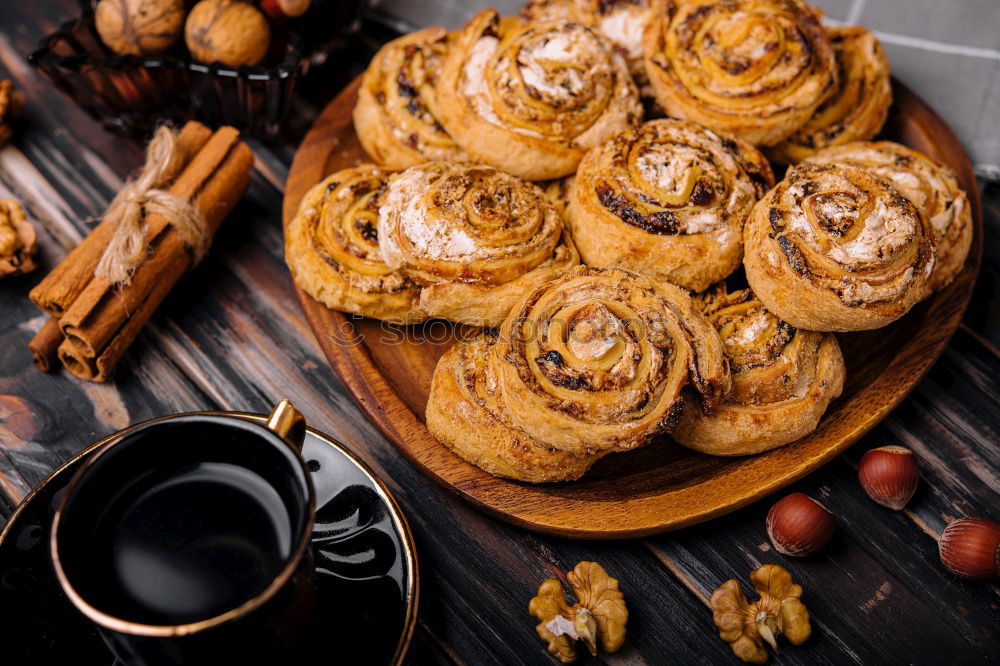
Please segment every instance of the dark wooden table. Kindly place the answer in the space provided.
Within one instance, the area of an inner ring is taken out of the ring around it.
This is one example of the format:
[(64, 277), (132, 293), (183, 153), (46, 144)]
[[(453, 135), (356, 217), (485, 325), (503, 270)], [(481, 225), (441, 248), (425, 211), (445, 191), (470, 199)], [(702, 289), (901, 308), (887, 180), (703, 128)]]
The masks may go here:
[[(526, 608), (541, 580), (559, 577), (581, 560), (597, 560), (619, 579), (631, 612), (627, 644), (608, 663), (739, 663), (716, 634), (707, 603), (712, 591), (728, 578), (741, 578), (763, 562), (783, 564), (805, 589), (804, 599), (814, 620), (814, 636), (804, 647), (782, 647), (777, 663), (1000, 664), (1000, 586), (969, 583), (952, 576), (938, 564), (936, 537), (951, 518), (966, 516), (1000, 517), (1000, 186), (985, 186), (986, 253), (975, 299), (948, 349), (910, 397), (881, 425), (847, 453), (793, 487), (820, 499), (837, 514), (838, 534), (822, 555), (797, 561), (772, 550), (763, 527), (769, 500), (710, 523), (654, 538), (617, 542), (576, 542), (532, 534), (485, 516), (436, 486), (415, 469), (363, 417), (326, 364), (298, 306), (283, 259), (280, 214), (282, 187), (295, 147), (324, 101), (364, 65), (381, 36), (372, 26), (324, 71), (316, 71), (281, 140), (252, 144), (259, 160), (249, 191), (216, 240), (208, 260), (181, 282), (121, 363), (111, 384), (82, 383), (64, 374), (43, 375), (35, 370), (25, 345), (45, 320), (28, 300), (28, 291), (92, 226), (125, 177), (141, 160), (141, 146), (108, 133), (32, 72), (23, 56), (75, 10), (73, 0), (0, 1), (0, 78), (12, 78), (27, 97), (28, 124), (12, 145), (0, 150), (0, 196), (20, 199), (39, 229), (43, 269), (28, 277), (0, 282), (0, 525), (24, 494), (61, 461), (99, 437), (134, 422), (174, 412), (205, 409), (265, 411), (279, 398), (291, 398), (314, 425), (347, 443), (384, 476), (401, 503), (415, 532), (422, 574), (420, 620), (409, 659), (414, 663), (551, 663)], [(902, 444), (918, 453), (924, 483), (906, 510), (896, 513), (870, 502), (856, 482), (856, 462), (864, 451), (883, 444)], [(17, 609), (1, 608), (0, 618)]]

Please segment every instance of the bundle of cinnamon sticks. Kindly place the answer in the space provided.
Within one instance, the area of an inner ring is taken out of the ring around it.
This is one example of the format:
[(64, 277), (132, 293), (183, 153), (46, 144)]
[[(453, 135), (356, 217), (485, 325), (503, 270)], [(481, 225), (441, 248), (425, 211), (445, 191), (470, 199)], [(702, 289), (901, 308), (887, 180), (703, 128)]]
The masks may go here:
[[(44, 371), (54, 368), (57, 359), (73, 374), (85, 380), (105, 382), (118, 360), (181, 276), (192, 265), (193, 253), (164, 214), (146, 213), (146, 255), (127, 281), (118, 283), (95, 275), (95, 270), (117, 229), (117, 220), (106, 217), (58, 266), (30, 292), (31, 301), (52, 317), (29, 344), (37, 366)], [(253, 152), (240, 140), (237, 129), (225, 127), (213, 132), (200, 123), (190, 122), (181, 129), (176, 138), (175, 149), (177, 156), (163, 176), (164, 186), (170, 194), (190, 203), (211, 237), (245, 191), (254, 160)]]

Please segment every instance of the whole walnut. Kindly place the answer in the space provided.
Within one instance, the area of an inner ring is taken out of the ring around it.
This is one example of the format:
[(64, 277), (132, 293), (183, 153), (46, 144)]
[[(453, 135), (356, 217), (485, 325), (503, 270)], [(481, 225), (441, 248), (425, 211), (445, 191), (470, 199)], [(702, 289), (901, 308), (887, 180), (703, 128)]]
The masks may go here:
[(24, 104), (24, 99), (20, 92), (15, 90), (13, 84), (10, 80), (2, 80), (0, 83), (0, 146), (4, 145), (13, 135), (14, 130), (13, 123), (22, 113)]
[(0, 278), (10, 275), (22, 275), (35, 269), (34, 255), (36, 254), (36, 233), (33, 227), (27, 219), (24, 210), (16, 200), (1, 200), (0, 205)]
[(256, 65), (263, 60), (270, 46), (270, 28), (264, 15), (253, 5), (237, 0), (201, 0), (189, 13), (185, 28), (185, 38), (188, 49), (196, 60), (207, 63), (218, 62), (231, 66)]
[(183, 26), (185, 11), (184, 0), (100, 0), (95, 10), (95, 25), (103, 43), (118, 55), (156, 55), (169, 49), (179, 38)]

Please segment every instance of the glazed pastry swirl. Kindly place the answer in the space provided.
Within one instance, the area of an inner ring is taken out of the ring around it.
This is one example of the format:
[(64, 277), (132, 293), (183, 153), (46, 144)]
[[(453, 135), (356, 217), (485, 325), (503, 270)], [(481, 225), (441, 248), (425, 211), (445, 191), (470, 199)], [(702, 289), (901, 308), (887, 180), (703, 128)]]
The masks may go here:
[(754, 204), (774, 183), (773, 174), (764, 156), (749, 144), (728, 136), (720, 136), (696, 123), (666, 119), (651, 121), (616, 136), (590, 152), (581, 163), (570, 198), (569, 219), (574, 238), (586, 264), (594, 266), (618, 266), (646, 272), (690, 289), (701, 290), (732, 272), (742, 261), (742, 226)]
[(435, 369), (426, 411), (426, 422), (431, 433), (459, 456), (492, 474), (533, 483), (573, 480), (583, 475), (603, 454), (579, 455), (554, 449), (534, 439), (512, 424), (505, 413), (491, 351), (496, 336), (484, 333), (453, 346), (442, 357)]
[(818, 164), (837, 163), (849, 164), (865, 169), (890, 183), (920, 209), (930, 222), (937, 251), (937, 262), (928, 287), (933, 290), (942, 288), (951, 282), (963, 266), (971, 245), (973, 233), (971, 209), (966, 192), (960, 189), (953, 173), (949, 168), (914, 150), (893, 142), (882, 141), (872, 143), (860, 142), (829, 148), (809, 158), (809, 162)]
[[(537, 21), (557, 19), (567, 19), (579, 22), (598, 30), (625, 56), (629, 70), (641, 90), (648, 82), (643, 59), (642, 37), (645, 26), (649, 19), (650, 7), (649, 0), (529, 0), (519, 13), (522, 18), (529, 21)], [(671, 2), (668, 9), (673, 10)]]
[(501, 22), (495, 10), (483, 10), (461, 32), (442, 72), (437, 92), (444, 125), (473, 159), (502, 168), (510, 173), (533, 180), (558, 178), (573, 172), (584, 151), (614, 133), (638, 122), (641, 113), (636, 90), (621, 57), (609, 50), (607, 41), (585, 25), (565, 20), (535, 23)]
[(720, 335), (732, 375), (732, 391), (716, 411), (707, 416), (687, 406), (672, 437), (689, 448), (715, 455), (744, 455), (756, 453), (792, 442), (814, 430), (829, 404), (842, 390), (845, 370), (839, 347), (833, 334), (799, 330), (770, 313), (749, 289), (728, 293), (724, 284), (720, 284), (696, 300)]
[(389, 169), (401, 169), (430, 160), (465, 160), (465, 155), (440, 123), (435, 88), (438, 75), (449, 49), (447, 30), (433, 26), (399, 38), (388, 43), (379, 50), (366, 71), (358, 95), (358, 102), (354, 111), (354, 124), (362, 146), (375, 162)]
[(635, 448), (674, 425), (684, 401), (680, 391), (691, 386), (706, 410), (715, 407), (729, 389), (729, 375), (718, 336), (682, 289), (626, 270), (598, 269), (580, 266), (528, 293), (514, 308), (502, 326), (494, 352), (504, 404), (513, 423), (534, 438), (550, 446), (576, 455)]
[(383, 256), (387, 264), (425, 286), (420, 305), (429, 314), (476, 325), (497, 326), (514, 302), (536, 280), (547, 278), (580, 262), (577, 252), (564, 229), (560, 215), (538, 187), (488, 166), (457, 163), (431, 163), (410, 168), (392, 178), (381, 209), (378, 226)]
[(298, 213), (289, 225), (286, 236), (286, 260), (296, 284), (313, 297), (333, 309), (394, 321), (411, 322), (425, 318), (418, 308), (419, 288), (414, 282), (387, 266), (381, 257), (377, 227), (379, 208), (389, 175), (372, 165), (362, 165), (332, 174), (310, 190), (303, 199)]
[(769, 151), (769, 157), (781, 163), (795, 163), (826, 147), (854, 141), (870, 139), (878, 133), (885, 121), (892, 102), (889, 63), (879, 42), (870, 31), (860, 27), (824, 27), (835, 52), (839, 71), (837, 88), (806, 123), (787, 139)]
[(755, 206), (745, 228), (745, 265), (750, 286), (769, 310), (798, 328), (822, 331), (849, 331), (882, 327), (898, 318), (922, 297), (935, 262), (932, 231), (925, 216), (912, 203), (884, 181), (860, 169), (844, 165), (803, 164), (789, 170), (788, 175)]
[(830, 93), (836, 82), (836, 70), (833, 52), (815, 13), (802, 0), (687, 0), (672, 14), (664, 8), (663, 0), (655, 1), (644, 36), (645, 65), (658, 101), (669, 115), (699, 122), (710, 128), (731, 133), (755, 145), (774, 145), (799, 128)]

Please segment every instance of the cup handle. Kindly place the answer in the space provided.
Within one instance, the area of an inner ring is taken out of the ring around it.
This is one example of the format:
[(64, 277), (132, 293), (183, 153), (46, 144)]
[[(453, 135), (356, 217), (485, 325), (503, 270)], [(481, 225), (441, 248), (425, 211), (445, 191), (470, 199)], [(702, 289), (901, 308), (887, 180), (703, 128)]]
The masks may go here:
[(281, 400), (274, 408), (268, 418), (266, 426), (275, 433), (289, 442), (297, 452), (301, 454), (306, 432), (306, 421), (302, 414), (287, 400)]

